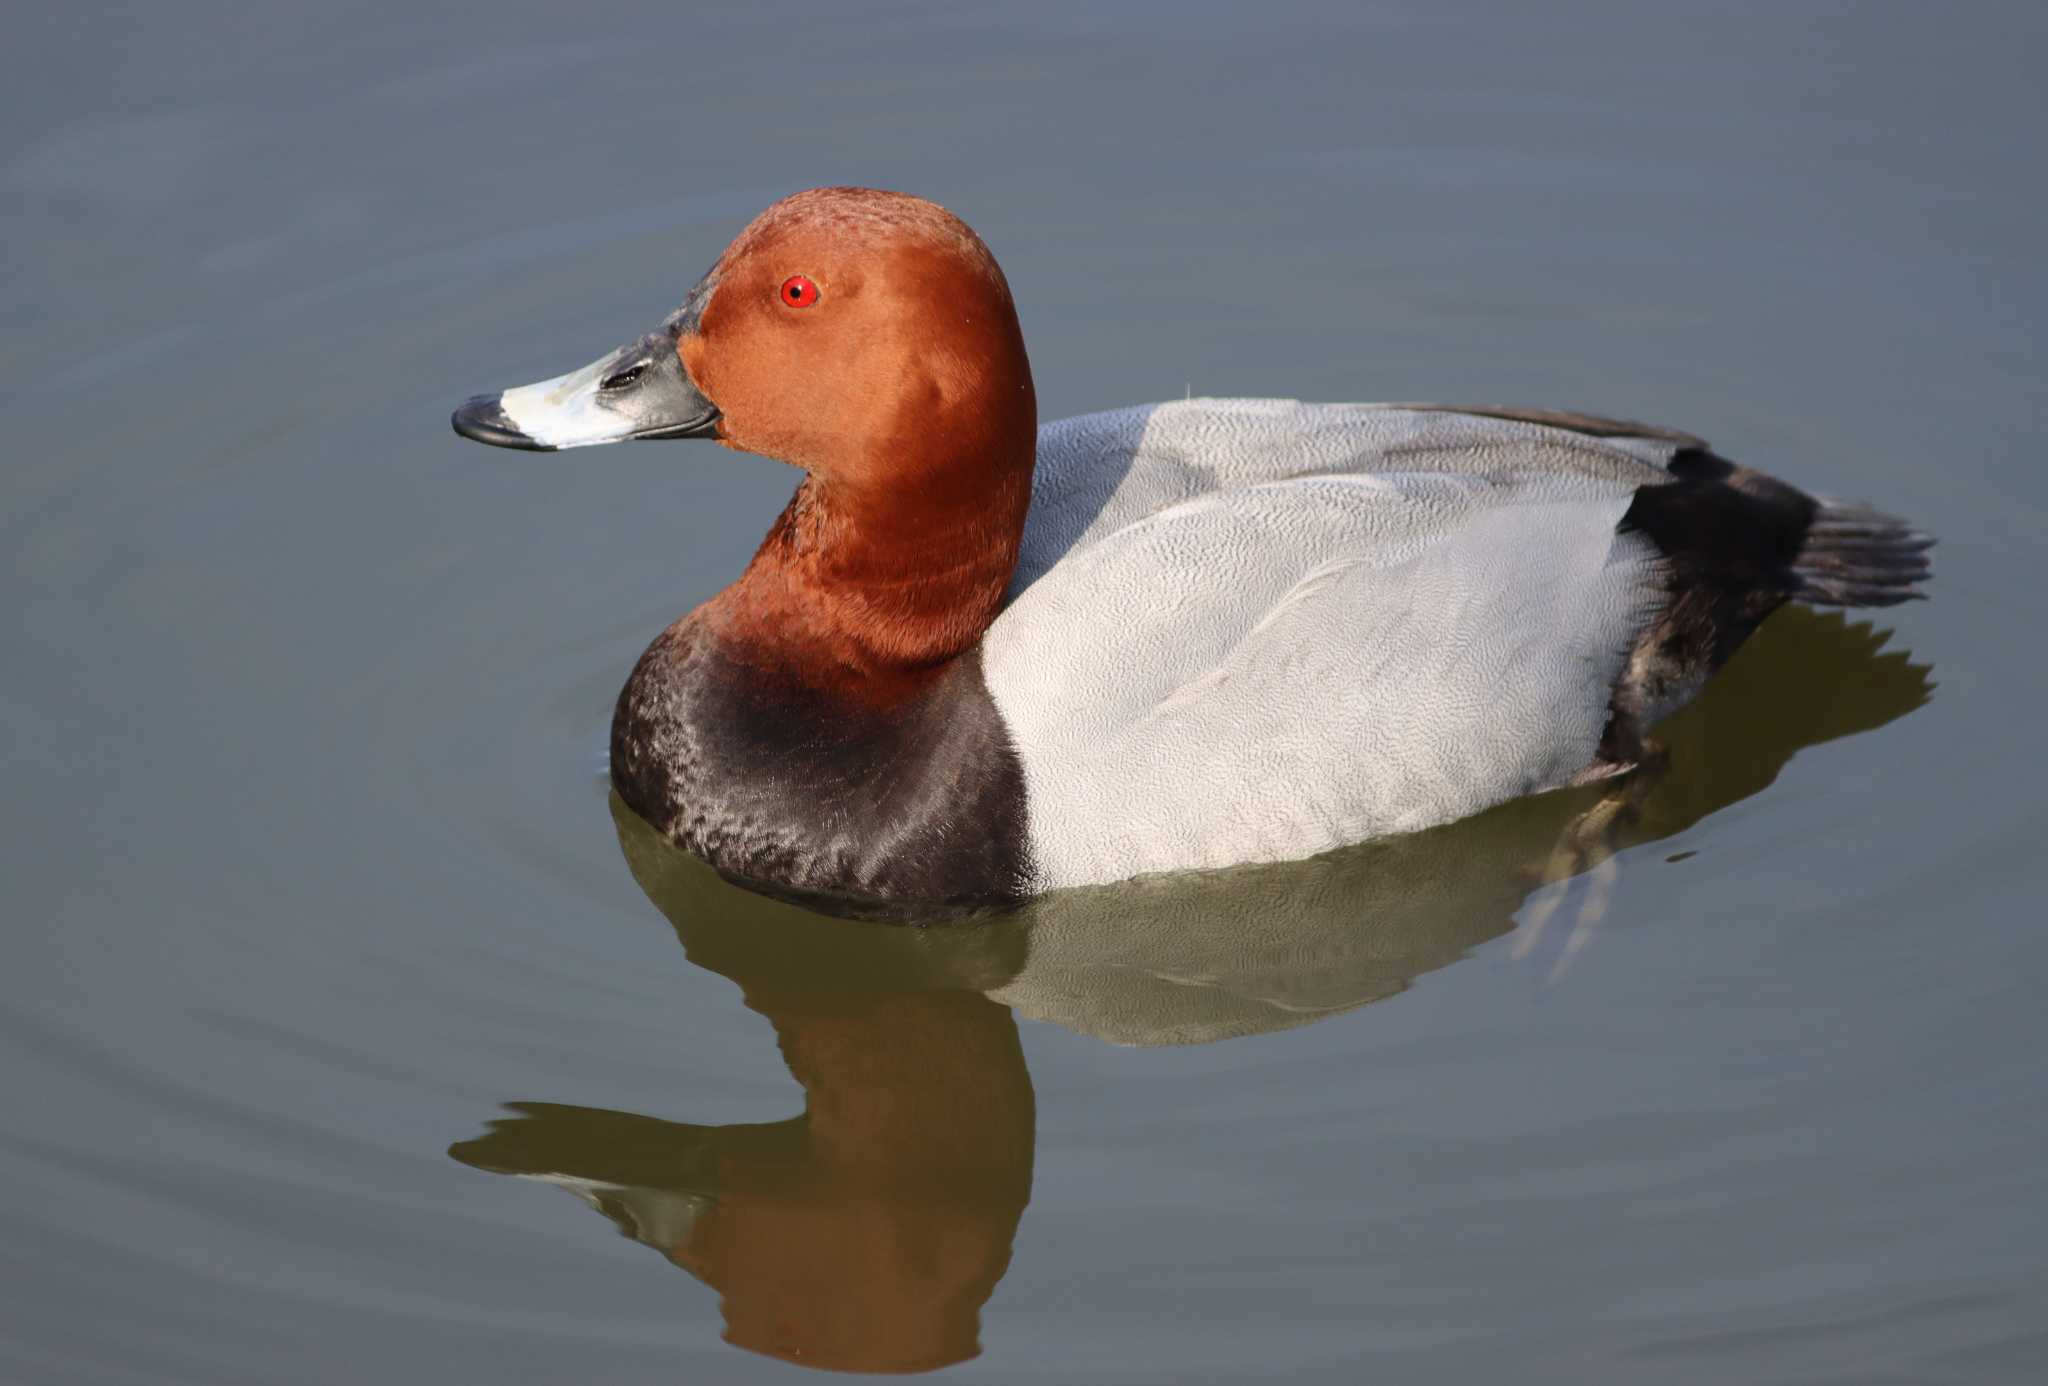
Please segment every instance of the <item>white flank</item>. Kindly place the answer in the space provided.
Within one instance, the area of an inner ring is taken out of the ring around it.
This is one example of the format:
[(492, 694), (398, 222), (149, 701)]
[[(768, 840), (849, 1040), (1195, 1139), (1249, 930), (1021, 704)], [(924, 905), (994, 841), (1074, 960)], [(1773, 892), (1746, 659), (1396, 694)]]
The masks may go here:
[(1592, 759), (1607, 718), (1610, 686), (1661, 599), (1657, 557), (1647, 540), (1615, 532), (1637, 486), (1662, 479), (1673, 441), (1589, 436), (1556, 427), (1420, 408), (1192, 400), (1047, 425), (1018, 577), (984, 644), (988, 684), (1022, 759), (1039, 888), (1101, 883), (1145, 873), (1302, 858), (1348, 843), (1435, 825), (1568, 780)]

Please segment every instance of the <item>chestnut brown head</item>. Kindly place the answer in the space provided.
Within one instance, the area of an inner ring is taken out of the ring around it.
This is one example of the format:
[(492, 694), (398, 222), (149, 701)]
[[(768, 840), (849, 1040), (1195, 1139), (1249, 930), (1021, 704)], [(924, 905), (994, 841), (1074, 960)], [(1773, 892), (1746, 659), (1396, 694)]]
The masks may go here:
[(661, 328), (570, 375), (469, 401), (453, 417), (457, 432), (492, 445), (547, 450), (629, 439), (714, 437), (728, 446), (793, 463), (828, 485), (858, 490), (970, 486), (981, 463), (1010, 469), (1020, 445), (1026, 471), (1036, 414), (1029, 367), (1008, 286), (992, 255), (966, 224), (933, 203), (899, 193), (843, 187), (800, 192), (769, 207), (744, 230)]

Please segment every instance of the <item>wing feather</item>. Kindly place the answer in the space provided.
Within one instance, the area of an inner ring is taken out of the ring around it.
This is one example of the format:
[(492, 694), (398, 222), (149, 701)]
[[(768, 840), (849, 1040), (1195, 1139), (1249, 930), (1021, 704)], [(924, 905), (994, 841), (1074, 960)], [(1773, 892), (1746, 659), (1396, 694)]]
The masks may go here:
[[(1426, 827), (1571, 778), (1596, 752), (1614, 677), (1661, 600), (1659, 559), (1646, 539), (1615, 530), (1637, 486), (1662, 476), (1654, 457), (1524, 421), (1477, 418), (1470, 446), (1414, 410), (1199, 402), (1077, 422), (1033, 502), (1038, 566), (988, 632), (983, 651), (989, 684), (1023, 761), (1041, 887), (1081, 884), (1155, 872), (1308, 856), (1349, 842)], [(1117, 473), (1119, 485), (1091, 493), (1082, 457), (1122, 438), (1128, 454), (1099, 457), (1094, 474)]]

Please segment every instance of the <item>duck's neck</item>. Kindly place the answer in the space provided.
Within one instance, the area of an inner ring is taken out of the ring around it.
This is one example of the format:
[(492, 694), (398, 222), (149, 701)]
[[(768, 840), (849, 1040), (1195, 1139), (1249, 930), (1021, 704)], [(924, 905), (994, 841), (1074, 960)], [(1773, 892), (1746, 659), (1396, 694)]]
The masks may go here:
[(726, 646), (824, 688), (845, 688), (879, 700), (915, 692), (976, 644), (999, 609), (1016, 563), (1029, 502), (1033, 438), (1027, 438), (994, 468), (985, 455), (972, 466), (937, 466), (894, 475), (884, 484), (864, 484), (815, 475), (807, 477), (772, 528), (744, 574), (699, 613)]

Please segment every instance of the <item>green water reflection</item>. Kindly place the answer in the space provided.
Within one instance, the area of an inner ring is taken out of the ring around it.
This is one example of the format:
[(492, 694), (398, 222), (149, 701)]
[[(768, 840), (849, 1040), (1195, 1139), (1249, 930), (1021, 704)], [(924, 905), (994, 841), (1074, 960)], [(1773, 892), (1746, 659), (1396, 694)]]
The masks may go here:
[[(1198, 1044), (1305, 1024), (1391, 996), (1509, 930), (1543, 879), (1599, 860), (1558, 850), (1616, 791), (1596, 786), (1513, 803), (1468, 822), (1302, 862), (1064, 892), (999, 917), (932, 928), (836, 919), (741, 890), (667, 844), (613, 800), (621, 847), (638, 883), (674, 926), (691, 962), (730, 978), (774, 1027), (784, 1059), (805, 1094), (805, 1111), (782, 1122), (705, 1127), (574, 1106), (522, 1102), (450, 1155), (479, 1169), (543, 1179), (566, 1189), (720, 1294), (729, 1343), (821, 1369), (927, 1371), (977, 1354), (980, 1312), (1003, 1273), (1030, 1192), (1035, 1132), (1034, 1093), (1015, 1025), (1019, 1014), (1125, 1045)], [(1664, 838), (1768, 786), (1801, 748), (1882, 726), (1930, 697), (1928, 675), (1869, 626), (1792, 608), (1775, 616), (1697, 701), (1660, 730), (1670, 761), (1653, 781), (1632, 786), (1602, 843), (1619, 849)], [(1544, 886), (1546, 912), (1569, 917), (1575, 947), (1598, 922), (1599, 902), (1581, 879)]]

